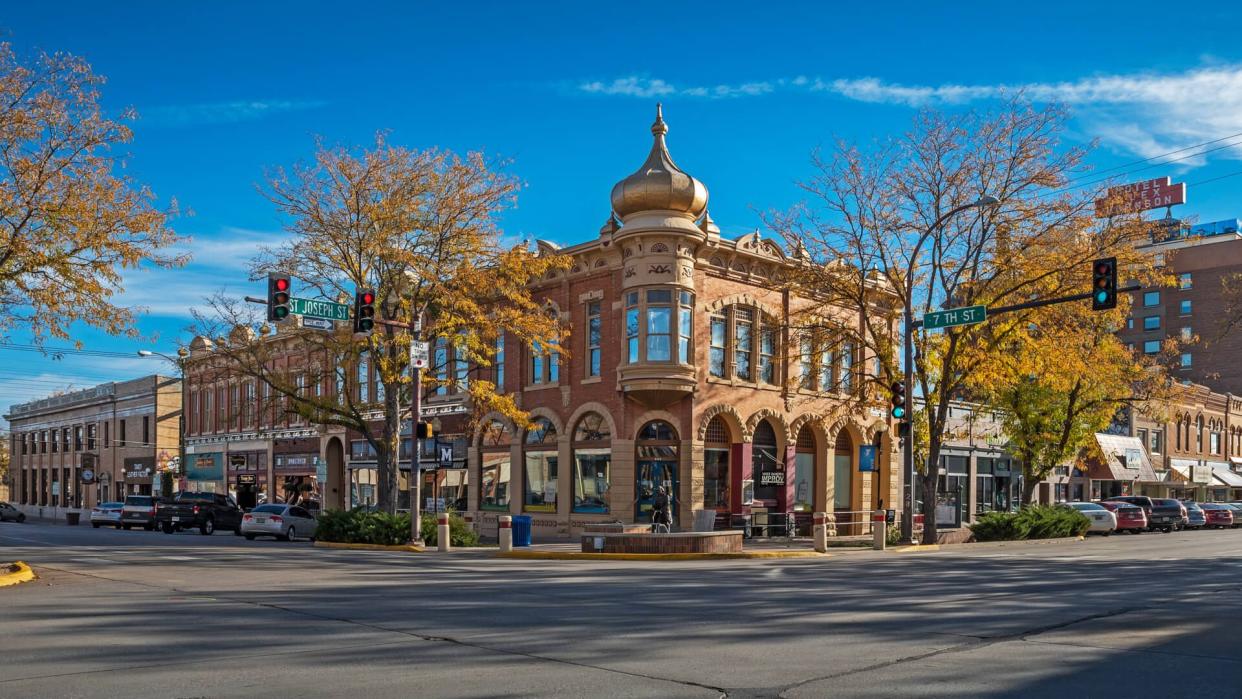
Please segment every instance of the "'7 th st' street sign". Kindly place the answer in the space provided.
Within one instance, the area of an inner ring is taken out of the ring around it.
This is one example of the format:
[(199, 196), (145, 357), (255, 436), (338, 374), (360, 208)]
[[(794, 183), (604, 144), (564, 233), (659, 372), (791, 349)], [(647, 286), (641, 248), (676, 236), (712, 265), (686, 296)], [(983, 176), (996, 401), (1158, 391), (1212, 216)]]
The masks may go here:
[(290, 313), (307, 317), (338, 321), (344, 321), (349, 320), (349, 307), (345, 304), (341, 304), (332, 302), (291, 297), (289, 303)]
[(923, 326), (928, 329), (942, 328), (983, 323), (986, 319), (986, 306), (979, 305), (924, 313)]

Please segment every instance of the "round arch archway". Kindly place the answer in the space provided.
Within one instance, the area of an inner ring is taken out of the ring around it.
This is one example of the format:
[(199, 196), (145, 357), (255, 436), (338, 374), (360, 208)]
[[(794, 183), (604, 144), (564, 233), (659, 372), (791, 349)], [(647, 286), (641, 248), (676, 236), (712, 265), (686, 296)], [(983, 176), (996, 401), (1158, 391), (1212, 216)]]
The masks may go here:
[(675, 527), (679, 521), (679, 468), (680, 446), (678, 433), (671, 423), (657, 419), (646, 423), (639, 429), (635, 445), (636, 454), (635, 469), (635, 509), (634, 516), (636, 522), (651, 522), (658, 489), (662, 487), (669, 499), (670, 511)]

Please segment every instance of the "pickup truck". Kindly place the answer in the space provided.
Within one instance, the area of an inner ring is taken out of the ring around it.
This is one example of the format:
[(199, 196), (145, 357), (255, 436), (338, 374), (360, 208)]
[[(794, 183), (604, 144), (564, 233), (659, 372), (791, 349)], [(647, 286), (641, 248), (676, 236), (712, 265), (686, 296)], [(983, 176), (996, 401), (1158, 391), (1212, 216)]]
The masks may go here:
[(182, 491), (170, 499), (160, 501), (157, 505), (154, 519), (155, 525), (167, 534), (186, 529), (197, 528), (202, 535), (212, 535), (216, 529), (231, 530), (240, 536), (243, 511), (231, 497), (217, 493)]
[(1162, 530), (1166, 533), (1185, 528), (1188, 523), (1188, 514), (1186, 508), (1179, 501), (1172, 499), (1153, 498), (1146, 496), (1114, 496), (1106, 500), (1124, 502), (1141, 507), (1145, 511), (1148, 521), (1148, 531)]

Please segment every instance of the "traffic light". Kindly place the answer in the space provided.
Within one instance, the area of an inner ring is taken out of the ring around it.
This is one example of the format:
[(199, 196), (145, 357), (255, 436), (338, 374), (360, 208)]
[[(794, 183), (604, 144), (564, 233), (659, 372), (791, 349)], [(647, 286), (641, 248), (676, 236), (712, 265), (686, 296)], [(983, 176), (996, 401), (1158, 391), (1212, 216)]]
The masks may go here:
[(375, 300), (375, 292), (371, 290), (356, 291), (354, 309), (354, 333), (369, 333), (373, 330), (375, 310), (374, 306)]
[(434, 429), (432, 424), (427, 422), (420, 422), (416, 424), (416, 437), (419, 439), (430, 439), (434, 438)]
[(267, 304), (267, 320), (272, 321), (284, 321), (289, 315), (290, 311), (289, 307), (291, 283), (289, 275), (277, 273), (269, 273)]
[(1113, 309), (1117, 304), (1117, 280), (1116, 257), (1096, 260), (1093, 264), (1092, 309), (1095, 311)]
[(891, 400), (891, 416), (900, 422), (904, 422), (908, 420), (909, 416), (909, 411), (907, 398), (904, 381), (899, 380), (894, 382), (891, 386), (892, 399)]

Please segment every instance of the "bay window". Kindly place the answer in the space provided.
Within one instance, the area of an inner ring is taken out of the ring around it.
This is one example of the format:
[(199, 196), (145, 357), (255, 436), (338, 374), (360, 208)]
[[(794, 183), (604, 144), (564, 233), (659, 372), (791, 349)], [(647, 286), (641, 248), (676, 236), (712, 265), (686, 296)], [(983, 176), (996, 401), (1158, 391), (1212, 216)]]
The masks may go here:
[[(626, 359), (628, 363), (649, 362), (675, 362), (689, 365), (692, 361), (693, 314), (694, 300), (693, 294), (687, 291), (676, 291), (669, 289), (649, 289), (642, 292), (627, 292), (626, 297)], [(713, 361), (723, 365), (721, 354), (716, 335), (717, 329), (713, 324)]]

